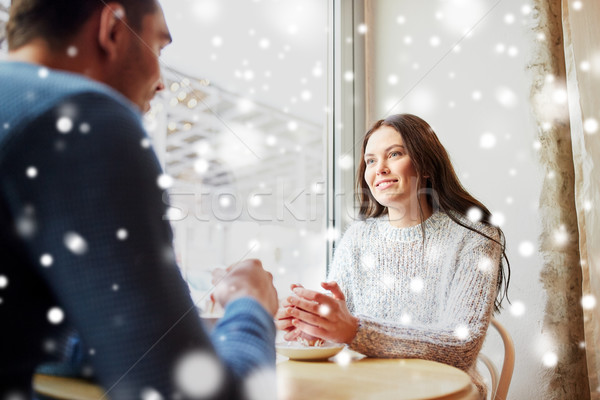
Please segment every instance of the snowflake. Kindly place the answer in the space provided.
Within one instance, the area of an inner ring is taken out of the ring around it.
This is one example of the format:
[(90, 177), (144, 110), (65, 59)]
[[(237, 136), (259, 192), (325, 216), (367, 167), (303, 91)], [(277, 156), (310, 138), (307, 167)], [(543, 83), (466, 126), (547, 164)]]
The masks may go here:
[(47, 316), (48, 319), (51, 323), (56, 325), (61, 323), (64, 319), (64, 313), (61, 308), (57, 307), (53, 307), (48, 311)]
[(583, 71), (589, 71), (591, 69), (591, 65), (589, 61), (585, 60), (580, 63), (580, 69)]
[(185, 354), (177, 363), (175, 367), (175, 379), (177, 387), (187, 396), (194, 398), (206, 398), (214, 396), (222, 386), (224, 379), (224, 374), (221, 365), (214, 355), (201, 351), (197, 350)]
[(149, 148), (151, 143), (149, 138), (145, 138), (141, 140), (140, 145), (144, 148), (146, 149)]
[(323, 74), (323, 70), (320, 62), (319, 62), (313, 67), (312, 72), (313, 76), (316, 77), (321, 77)]
[(470, 335), (470, 333), (468, 327), (464, 325), (460, 325), (458, 326), (457, 326), (454, 332), (454, 334), (458, 339), (462, 340), (466, 340)]
[(569, 236), (564, 225), (560, 225), (559, 229), (555, 230), (553, 235), (554, 237), (554, 241), (557, 245), (561, 246), (567, 243), (569, 239)]
[(594, 118), (587, 118), (584, 122), (584, 128), (585, 132), (589, 134), (593, 134), (597, 132), (599, 126), (598, 121)]
[(150, 387), (147, 387), (141, 390), (140, 396), (142, 400), (163, 400), (163, 396), (156, 390), (155, 389)]
[(53, 257), (49, 254), (45, 253), (47, 254), (43, 254), (40, 258), (40, 264), (44, 267), (50, 267), (53, 263)]
[(535, 248), (533, 244), (529, 241), (524, 241), (519, 244), (518, 251), (521, 256), (525, 257), (529, 257), (534, 254), (535, 250)]
[(223, 39), (219, 36), (214, 36), (211, 41), (213, 46), (216, 47), (221, 47), (223, 43)]
[(73, 121), (68, 117), (61, 117), (57, 120), (56, 124), (56, 127), (58, 131), (64, 134), (68, 133), (72, 130), (73, 126)]
[(165, 219), (171, 221), (177, 221), (181, 220), (185, 217), (184, 213), (181, 209), (174, 207), (169, 207), (166, 212)]
[(486, 257), (482, 257), (479, 262), (478, 265), (478, 269), (483, 272), (491, 272), (492, 270), (493, 262), (490, 258)]
[(266, 38), (262, 38), (259, 42), (259, 47), (263, 49), (268, 49), (270, 46), (270, 41)]
[(38, 70), (38, 76), (42, 79), (48, 78), (49, 72), (48, 68), (44, 67), (43, 67)]
[(72, 58), (77, 56), (78, 52), (78, 48), (75, 46), (69, 46), (67, 49), (67, 55)]
[(504, 16), (504, 22), (509, 25), (514, 23), (515, 21), (515, 17), (514, 15), (509, 13)]
[(483, 214), (480, 208), (476, 207), (473, 207), (469, 209), (467, 213), (467, 217), (471, 222), (475, 223), (480, 221), (483, 216)]
[(498, 212), (494, 212), (491, 217), (490, 221), (494, 226), (501, 227), (505, 222), (505, 217), (502, 213)]
[(403, 313), (400, 318), (400, 320), (401, 324), (406, 325), (410, 324), (412, 322), (412, 318), (410, 314), (407, 313)]
[(119, 240), (123, 240), (127, 239), (128, 235), (128, 231), (126, 229), (122, 228), (121, 228), (117, 231), (116, 235)]
[(339, 161), (339, 165), (342, 170), (350, 170), (353, 166), (353, 158), (349, 154), (345, 154), (340, 157)]
[(481, 135), (480, 140), (480, 147), (485, 149), (489, 149), (493, 148), (496, 144), (497, 140), (494, 134), (490, 132), (485, 132)]
[(27, 168), (26, 173), (26, 174), (28, 177), (33, 179), (33, 178), (37, 177), (38, 173), (37, 167), (31, 166)]
[(308, 90), (303, 90), (300, 96), (303, 101), (309, 101), (312, 97), (312, 93)]
[(82, 255), (86, 253), (88, 249), (88, 246), (86, 241), (82, 236), (75, 232), (67, 232), (64, 236), (63, 240), (66, 247), (74, 254), (78, 255)]
[(37, 230), (37, 226), (36, 222), (31, 215), (25, 215), (18, 218), (16, 222), (16, 228), (18, 234), (25, 238), (29, 238), (33, 236)]
[(558, 361), (558, 357), (555, 352), (549, 351), (543, 355), (542, 360), (543, 365), (549, 368), (555, 367), (557, 365)]
[(596, 299), (594, 295), (590, 294), (587, 295), (584, 295), (581, 300), (582, 307), (586, 310), (590, 310), (596, 307)]
[(86, 134), (90, 132), (91, 127), (90, 126), (88, 123), (81, 123), (79, 127), (79, 129), (82, 134)]
[(277, 142), (277, 137), (273, 135), (268, 135), (265, 141), (267, 145), (271, 147), (275, 145)]
[(233, 202), (232, 197), (231, 195), (227, 194), (221, 194), (219, 197), (219, 205), (223, 208), (227, 208), (231, 206)]
[(525, 315), (524, 314), (526, 310), (524, 303), (520, 301), (514, 301), (511, 307), (510, 311), (513, 316), (519, 317), (523, 315)]
[(330, 314), (331, 310), (329, 306), (322, 304), (324, 305), (320, 305), (318, 311), (321, 316), (326, 316)]
[(43, 345), (44, 351), (46, 351), (48, 353), (54, 353), (52, 352), (56, 351), (57, 345), (55, 341), (50, 339), (44, 341)]
[(166, 189), (170, 188), (173, 184), (174, 180), (173, 179), (170, 175), (163, 173), (157, 178), (157, 183), (160, 189)]
[(244, 383), (245, 398), (249, 400), (277, 400), (277, 380), (275, 370), (268, 368), (262, 368), (254, 371), (249, 376), (245, 378)]
[(262, 203), (263, 202), (262, 198), (259, 194), (255, 194), (250, 196), (249, 202), (252, 207), (259, 207)]
[(337, 364), (343, 367), (345, 367), (349, 365), (352, 361), (352, 354), (344, 349), (332, 359)]
[(253, 239), (248, 242), (247, 247), (249, 251), (257, 251), (260, 249), (261, 245), (260, 241), (256, 239)]
[(328, 228), (325, 234), (326, 239), (329, 241), (335, 241), (339, 236), (339, 230), (333, 227), (329, 227), (331, 228)]
[(516, 95), (510, 88), (504, 87), (500, 87), (496, 89), (495, 95), (498, 102), (503, 106), (509, 108), (516, 106), (518, 101)]
[(411, 280), (410, 285), (410, 290), (414, 293), (419, 293), (423, 291), (424, 287), (424, 283), (423, 279), (419, 277), (416, 277)]

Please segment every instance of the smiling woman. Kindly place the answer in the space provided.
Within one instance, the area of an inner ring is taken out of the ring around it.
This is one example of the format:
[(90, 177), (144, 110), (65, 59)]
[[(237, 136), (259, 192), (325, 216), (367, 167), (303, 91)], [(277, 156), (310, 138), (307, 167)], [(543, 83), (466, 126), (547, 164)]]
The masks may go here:
[[(351, 348), (368, 356), (428, 359), (452, 365), (469, 372), (483, 399), (487, 391), (476, 369), (476, 359), (483, 342), (493, 311), (498, 309), (507, 288), (510, 274), (502, 230), (491, 223), (491, 215), (487, 208), (468, 193), (460, 184), (444, 148), (429, 125), (420, 118), (410, 114), (392, 115), (375, 123), (365, 136), (362, 148), (363, 155), (357, 175), (362, 220), (351, 225), (336, 248), (327, 281), (321, 285), (331, 296), (298, 286), (292, 288), (295, 295), (284, 300), (276, 316), (278, 328), (287, 331), (286, 339), (314, 337), (349, 344)], [(504, 272), (503, 257), (506, 261), (508, 275)]]

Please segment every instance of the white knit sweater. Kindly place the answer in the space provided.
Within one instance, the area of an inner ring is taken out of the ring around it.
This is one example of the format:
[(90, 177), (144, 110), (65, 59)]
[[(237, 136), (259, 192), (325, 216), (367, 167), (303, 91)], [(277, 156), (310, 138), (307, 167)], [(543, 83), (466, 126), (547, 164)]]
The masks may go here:
[[(389, 223), (387, 215), (354, 223), (348, 228), (335, 251), (328, 279), (338, 282), (346, 297), (349, 309), (361, 321), (358, 332), (350, 347), (366, 356), (416, 358), (437, 361), (457, 367), (469, 373), (483, 396), (486, 390), (475, 368), (477, 355), (481, 349), (493, 310), (501, 251), (500, 245), (455, 223), (445, 213), (436, 212), (424, 222), (425, 236), (424, 242), (420, 225), (407, 228), (396, 228)], [(481, 230), (495, 239), (500, 238), (496, 229), (480, 223), (474, 224), (461, 217), (462, 222)]]

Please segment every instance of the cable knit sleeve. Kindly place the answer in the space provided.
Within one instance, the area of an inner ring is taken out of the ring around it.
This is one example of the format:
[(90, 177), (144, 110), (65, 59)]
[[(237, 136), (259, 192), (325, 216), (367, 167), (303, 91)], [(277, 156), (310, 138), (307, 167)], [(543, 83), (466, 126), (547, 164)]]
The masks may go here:
[[(410, 322), (393, 319), (382, 319), (359, 314), (360, 327), (356, 337), (351, 344), (351, 348), (368, 356), (415, 358), (426, 359), (445, 363), (466, 370), (473, 365), (481, 348), (490, 319), (496, 292), (497, 275), (501, 252), (500, 246), (478, 234), (470, 231), (454, 253), (454, 262), (450, 263), (450, 271), (445, 271), (443, 277), (429, 277), (424, 281), (427, 286), (429, 279), (446, 279), (436, 295), (440, 298), (439, 304), (432, 309), (429, 321)], [(488, 228), (486, 233), (497, 239), (494, 228)], [(431, 307), (427, 303), (421, 307)], [(452, 252), (446, 252), (450, 257)]]

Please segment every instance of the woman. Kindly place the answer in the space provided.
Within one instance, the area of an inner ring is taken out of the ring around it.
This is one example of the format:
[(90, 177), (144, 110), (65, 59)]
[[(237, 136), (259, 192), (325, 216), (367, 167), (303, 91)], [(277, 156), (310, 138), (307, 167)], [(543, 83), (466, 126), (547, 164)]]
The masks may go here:
[[(293, 286), (294, 295), (284, 301), (276, 316), (277, 327), (288, 332), (284, 338), (291, 340), (299, 337), (305, 340), (321, 339), (348, 344), (352, 349), (368, 356), (428, 359), (452, 365), (468, 372), (484, 396), (485, 387), (475, 369), (477, 355), (481, 349), (492, 313), (498, 310), (507, 288), (510, 275), (502, 231), (491, 224), (491, 215), (487, 208), (468, 193), (459, 182), (446, 151), (429, 125), (420, 118), (409, 114), (400, 114), (377, 121), (365, 135), (357, 182), (361, 219), (348, 228), (335, 251), (327, 282), (321, 284), (331, 295)], [(507, 262), (507, 277), (503, 271), (502, 256)]]

